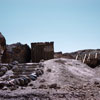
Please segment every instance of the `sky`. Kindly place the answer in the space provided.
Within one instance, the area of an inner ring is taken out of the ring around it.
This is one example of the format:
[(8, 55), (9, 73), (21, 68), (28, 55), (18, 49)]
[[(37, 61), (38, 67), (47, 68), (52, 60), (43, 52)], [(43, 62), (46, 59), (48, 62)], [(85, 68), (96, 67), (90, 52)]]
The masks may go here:
[(54, 48), (55, 52), (60, 52), (58, 51), (67, 52), (71, 52), (83, 49), (99, 49), (100, 47), (100, 0), (0, 0), (0, 32), (5, 36), (7, 44), (10, 44), (20, 42), (23, 44), (27, 43), (29, 46), (33, 42), (47, 42), (54, 41)]

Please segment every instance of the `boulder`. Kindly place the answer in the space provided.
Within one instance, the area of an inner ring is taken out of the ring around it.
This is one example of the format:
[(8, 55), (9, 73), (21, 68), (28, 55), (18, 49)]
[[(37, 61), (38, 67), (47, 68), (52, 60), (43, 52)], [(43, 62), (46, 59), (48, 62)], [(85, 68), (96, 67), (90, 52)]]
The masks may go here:
[(0, 82), (0, 89), (2, 89), (5, 85), (3, 82)]
[(6, 73), (8, 69), (6, 66), (2, 66), (0, 69), (0, 72), (2, 72)]
[(37, 69), (36, 71), (36, 75), (39, 76), (43, 74), (44, 73), (42, 69)]
[(3, 62), (1, 60), (4, 53), (6, 49), (6, 42), (5, 38), (0, 31), (0, 62)]
[(23, 78), (19, 78), (18, 80), (20, 84), (18, 85), (23, 86), (25, 85), (24, 80)]
[(30, 81), (31, 80), (27, 77), (23, 77), (25, 76), (15, 79), (15, 85), (23, 86), (27, 86)]
[(0, 77), (4, 75), (7, 71), (9, 69), (5, 66), (3, 66), (1, 67), (0, 65)]
[(29, 85), (27, 84), (31, 81), (27, 76), (23, 76), (22, 79), (24, 79), (24, 85)]
[(31, 52), (30, 47), (26, 44), (24, 45), (20, 43), (16, 43), (16, 44), (7, 45), (6, 49), (7, 47), (7, 49), (2, 58), (2, 62), (5, 63), (10, 63), (16, 61), (18, 61), (20, 63), (25, 63), (30, 62), (31, 58)]
[(99, 64), (100, 66), (100, 59), (97, 59), (93, 58), (95, 59), (92, 58), (90, 59), (85, 61), (86, 64), (92, 68), (94, 68), (98, 66)]
[(11, 70), (13, 68), (13, 64), (8, 64), (8, 67), (7, 65), (8, 70)]
[(20, 72), (21, 70), (18, 65), (14, 65), (12, 69), (13, 72)]
[(0, 71), (0, 77), (4, 75), (5, 73)]
[(60, 89), (60, 87), (55, 83), (50, 85), (49, 84), (49, 88)]
[(37, 79), (37, 75), (34, 73), (32, 73), (32, 74), (28, 76), (32, 81), (35, 81)]

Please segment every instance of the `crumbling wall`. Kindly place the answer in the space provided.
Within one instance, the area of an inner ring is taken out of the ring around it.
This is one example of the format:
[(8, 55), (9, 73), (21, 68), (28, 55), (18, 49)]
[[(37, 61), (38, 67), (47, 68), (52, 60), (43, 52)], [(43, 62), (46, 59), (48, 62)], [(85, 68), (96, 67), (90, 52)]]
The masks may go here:
[(16, 43), (16, 44), (7, 45), (6, 47), (6, 51), (2, 57), (2, 63), (10, 63), (14, 61), (18, 61), (20, 63), (25, 63), (30, 62), (31, 58), (31, 50), (27, 44), (24, 45), (20, 43)]
[(31, 54), (32, 62), (40, 62), (40, 60), (43, 60), (41, 59), (46, 60), (53, 59), (54, 57), (54, 42), (46, 42), (42, 43), (44, 42), (40, 42), (38, 43), (31, 43)]

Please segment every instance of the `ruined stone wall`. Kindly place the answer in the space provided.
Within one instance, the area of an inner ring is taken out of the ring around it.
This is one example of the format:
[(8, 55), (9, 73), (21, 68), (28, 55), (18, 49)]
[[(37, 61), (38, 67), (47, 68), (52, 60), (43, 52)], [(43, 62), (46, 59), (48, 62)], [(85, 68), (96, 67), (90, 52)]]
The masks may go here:
[(54, 42), (48, 42), (42, 43), (44, 42), (40, 42), (38, 43), (31, 43), (31, 54), (32, 62), (38, 62), (43, 59), (46, 60), (53, 59), (54, 57)]
[(5, 53), (3, 55), (2, 59), (2, 63), (10, 63), (14, 61), (18, 61), (20, 63), (25, 63), (30, 62), (31, 58), (31, 51), (30, 47), (26, 44), (24, 44), (24, 45), (20, 43), (16, 43), (16, 44), (7, 45), (6, 48), (7, 48)]

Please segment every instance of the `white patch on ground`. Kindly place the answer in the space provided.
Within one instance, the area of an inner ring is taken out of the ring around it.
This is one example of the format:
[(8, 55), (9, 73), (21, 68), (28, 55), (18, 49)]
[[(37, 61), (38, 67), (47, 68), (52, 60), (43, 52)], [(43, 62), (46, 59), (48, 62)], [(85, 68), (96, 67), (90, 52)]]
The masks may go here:
[[(91, 77), (95, 75), (93, 74), (95, 74), (93, 70), (86, 65), (81, 63), (77, 64), (79, 65), (73, 64), (71, 63), (72, 66), (68, 66), (67, 62), (65, 66), (67, 70), (68, 69), (72, 74), (85, 77), (88, 76), (88, 77), (91, 76)], [(77, 62), (76, 60), (75, 62)], [(73, 61), (72, 60), (72, 62), (73, 62)]]
[[(88, 66), (78, 61), (74, 60), (67, 59), (61, 58), (58, 60), (64, 61), (65, 64), (55, 64), (56, 59), (55, 61), (49, 61), (45, 62), (46, 65), (50, 68), (51, 68), (56, 72), (60, 69), (58, 68), (63, 66), (64, 68), (65, 66), (65, 70), (66, 70), (70, 71), (73, 75), (84, 76), (84, 77), (89, 76), (94, 76), (95, 73), (93, 72), (95, 71), (91, 70), (93, 69)], [(58, 63), (59, 63), (59, 62), (58, 61)], [(55, 65), (55, 66), (54, 67), (54, 65)], [(49, 67), (50, 66), (52, 67)], [(62, 66), (61, 66), (61, 65), (62, 65)]]
[(39, 64), (37, 63), (25, 63), (28, 65)]
[[(60, 58), (59, 59), (55, 59), (49, 60), (44, 62), (44, 73), (41, 77), (41, 79), (45, 79), (47, 81), (44, 83), (49, 84), (51, 84), (56, 83), (61, 85), (65, 85), (69, 82), (71, 83), (75, 82), (80, 83), (80, 81), (83, 82), (88, 81), (96, 77), (93, 77), (96, 75), (95, 71), (91, 68), (85, 64), (79, 61), (70, 59)], [(51, 69), (51, 72), (46, 71), (49, 69)]]

